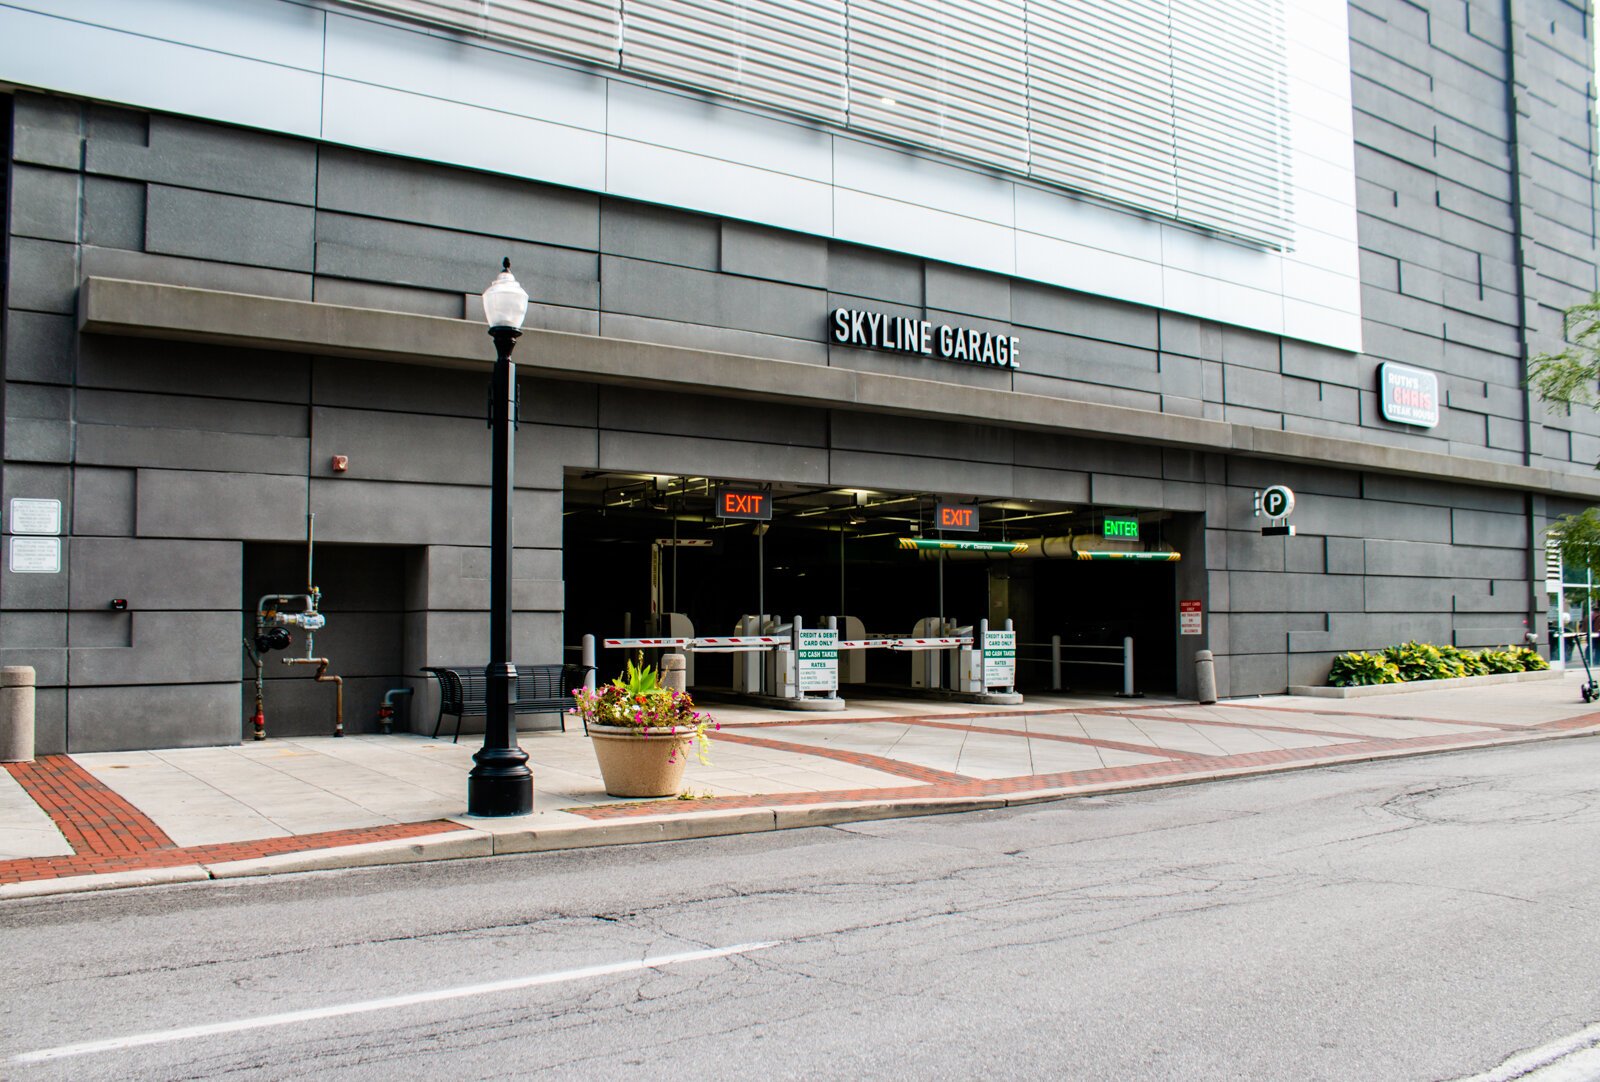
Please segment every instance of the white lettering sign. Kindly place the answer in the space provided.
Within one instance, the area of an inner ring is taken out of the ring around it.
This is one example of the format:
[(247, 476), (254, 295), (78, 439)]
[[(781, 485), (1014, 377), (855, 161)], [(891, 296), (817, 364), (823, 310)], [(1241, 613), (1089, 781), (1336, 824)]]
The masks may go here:
[(856, 348), (876, 349), (1009, 369), (1019, 369), (1020, 338), (1014, 336), (934, 323), (929, 320), (841, 308), (832, 312), (830, 337), (835, 343)]
[(990, 631), (985, 634), (983, 646), (984, 660), (984, 688), (1011, 688), (1015, 686), (1016, 665), (1015, 661), (1016, 635), (1015, 631)]
[(798, 633), (797, 654), (798, 688), (801, 692), (838, 690), (838, 676), (837, 629), (801, 629)]
[(61, 569), (61, 554), (60, 541), (58, 537), (14, 536), (9, 539), (9, 570), (13, 573), (59, 573)]
[(12, 534), (57, 535), (61, 534), (62, 504), (60, 500), (49, 499), (14, 498), (10, 502), (10, 514), (9, 529)]

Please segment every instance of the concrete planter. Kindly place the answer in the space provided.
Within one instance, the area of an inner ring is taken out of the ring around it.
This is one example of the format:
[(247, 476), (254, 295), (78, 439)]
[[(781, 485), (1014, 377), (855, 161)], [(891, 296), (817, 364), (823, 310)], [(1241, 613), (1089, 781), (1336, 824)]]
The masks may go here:
[(606, 793), (620, 797), (664, 797), (677, 795), (680, 791), (693, 733), (681, 728), (676, 733), (662, 729), (643, 730), (590, 723), (587, 731), (593, 743)]
[(1290, 686), (1286, 692), (1291, 695), (1339, 699), (1358, 698), (1487, 685), (1560, 679), (1564, 674), (1564, 670), (1544, 670), (1447, 679), (1410, 681), (1405, 683), (1342, 688), (1321, 686)]

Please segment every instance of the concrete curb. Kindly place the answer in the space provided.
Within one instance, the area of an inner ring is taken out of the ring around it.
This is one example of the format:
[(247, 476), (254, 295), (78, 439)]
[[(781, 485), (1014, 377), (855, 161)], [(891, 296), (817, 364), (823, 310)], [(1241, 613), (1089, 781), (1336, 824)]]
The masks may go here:
[(1359, 686), (1355, 687), (1291, 686), (1287, 689), (1287, 695), (1339, 699), (1360, 698), (1469, 687), (1559, 679), (1565, 676), (1566, 670), (1549, 669), (1447, 679), (1410, 681), (1398, 684)]
[(493, 855), (492, 836), (468, 829), (420, 837), (304, 851), (250, 859), (215, 863), (201, 866), (210, 878), (222, 879), (317, 870), (339, 869), (485, 856)]
[(197, 864), (64, 877), (52, 879), (33, 880), (0, 885), (0, 900), (5, 900), (63, 894), (201, 881), (209, 879), (206, 869)]

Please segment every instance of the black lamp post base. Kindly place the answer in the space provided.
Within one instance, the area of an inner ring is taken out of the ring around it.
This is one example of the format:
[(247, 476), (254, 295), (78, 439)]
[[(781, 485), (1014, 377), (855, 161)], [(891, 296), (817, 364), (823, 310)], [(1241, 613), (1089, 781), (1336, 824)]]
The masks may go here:
[(533, 809), (533, 774), (525, 765), (503, 773), (480, 773), (482, 766), (476, 768), (469, 774), (468, 785), (467, 815), (482, 817), (506, 817), (532, 814)]

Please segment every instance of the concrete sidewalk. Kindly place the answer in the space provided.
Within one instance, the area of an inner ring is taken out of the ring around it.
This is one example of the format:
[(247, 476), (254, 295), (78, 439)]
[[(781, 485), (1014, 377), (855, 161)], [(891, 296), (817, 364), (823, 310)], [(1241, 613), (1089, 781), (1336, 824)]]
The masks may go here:
[(1600, 732), (1600, 714), (1580, 701), (1578, 673), (1564, 679), (1341, 701), (1282, 696), (1204, 706), (1171, 700), (1033, 696), (1023, 709), (909, 701), (856, 701), (844, 712), (816, 715), (726, 706), (712, 708), (722, 724), (707, 766), (691, 760), (682, 797), (625, 802), (604, 794), (593, 754), (582, 732), (522, 734), (535, 774), (535, 814), (508, 820), (476, 820), (462, 815), (475, 737), (459, 744), (412, 735), (272, 739), (228, 747), (47, 757), (0, 772), (0, 898), (166, 882), (706, 836), (988, 807), (1365, 760)]

